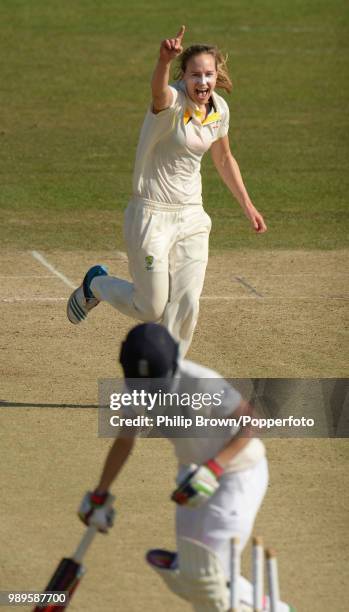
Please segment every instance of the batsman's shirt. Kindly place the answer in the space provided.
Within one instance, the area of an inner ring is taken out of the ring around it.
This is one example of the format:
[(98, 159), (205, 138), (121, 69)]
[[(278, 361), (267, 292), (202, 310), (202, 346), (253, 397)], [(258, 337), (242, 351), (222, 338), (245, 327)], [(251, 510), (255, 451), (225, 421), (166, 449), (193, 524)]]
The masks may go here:
[[(226, 380), (220, 376), (217, 372), (188, 360), (180, 360), (171, 388), (167, 391), (182, 398), (190, 394), (192, 407), (194, 398), (200, 402), (197, 410), (185, 407), (182, 412), (187, 417), (189, 413), (193, 420), (197, 414), (210, 419), (234, 417), (234, 412), (238, 407), (242, 400), (240, 393)], [(196, 434), (201, 434), (197, 437), (185, 437), (171, 436), (171, 428), (159, 427), (162, 434), (173, 444), (176, 456), (178, 460), (180, 472), (191, 464), (199, 465), (214, 457), (239, 431), (238, 427), (226, 425), (219, 427), (219, 433), (215, 432), (214, 436), (207, 435), (207, 430), (200, 431), (196, 427)], [(260, 461), (265, 455), (265, 447), (261, 440), (253, 438), (248, 443), (238, 454), (234, 456), (226, 467), (225, 472), (239, 471), (250, 468)], [(216, 403), (209, 401), (207, 406), (203, 405), (202, 399), (204, 394), (212, 398), (216, 395), (220, 399)], [(127, 415), (141, 413), (133, 406), (130, 410), (126, 410)], [(180, 414), (182, 409), (177, 403), (176, 414)]]
[(170, 87), (172, 95), (171, 106), (155, 115), (150, 107), (143, 124), (137, 149), (133, 180), (133, 194), (141, 198), (155, 202), (171, 204), (202, 204), (201, 160), (204, 154), (215, 141), (223, 137), (228, 133), (229, 123), (229, 108), (225, 100), (214, 91), (212, 95), (212, 108), (206, 119), (202, 122), (201, 112), (197, 106), (187, 95), (183, 81), (179, 81)]
[[(190, 388), (191, 393), (209, 393), (212, 397), (215, 392), (221, 394), (222, 400), (216, 407), (212, 404), (206, 411), (204, 406), (199, 409), (196, 414), (211, 418), (234, 417), (234, 412), (243, 399), (238, 391), (215, 371), (188, 360), (181, 360), (176, 374), (178, 382), (175, 390), (184, 393)], [(180, 469), (191, 464), (199, 465), (214, 457), (239, 431), (236, 427), (220, 427), (220, 436), (206, 437), (184, 438), (172, 437), (168, 439), (174, 446)], [(249, 468), (259, 462), (261, 458), (265, 456), (265, 448), (261, 440), (254, 438), (226, 465), (225, 472), (238, 471)]]

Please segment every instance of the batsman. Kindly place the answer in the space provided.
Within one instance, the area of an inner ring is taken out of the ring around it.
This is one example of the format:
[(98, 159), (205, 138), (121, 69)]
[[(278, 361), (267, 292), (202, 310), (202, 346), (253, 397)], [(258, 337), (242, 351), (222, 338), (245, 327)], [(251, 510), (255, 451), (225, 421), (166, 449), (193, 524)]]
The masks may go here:
[[(247, 429), (243, 430), (234, 426), (221, 428), (219, 436), (181, 437), (168, 437), (174, 448), (178, 464), (177, 482), (171, 497), (176, 506), (176, 530), (177, 552), (158, 549), (150, 550), (146, 556), (148, 564), (155, 570), (171, 591), (191, 604), (194, 610), (200, 612), (227, 612), (229, 605), (230, 539), (236, 535), (243, 550), (251, 534), (256, 516), (265, 495), (268, 483), (268, 468), (264, 444)], [(214, 371), (190, 361), (179, 359), (179, 347), (166, 328), (154, 323), (143, 323), (133, 328), (128, 334), (121, 348), (120, 359), (128, 388), (139, 379), (148, 379), (151, 390), (154, 379), (161, 380), (161, 391), (184, 393), (189, 389), (196, 394), (210, 394), (221, 393), (222, 402), (204, 409), (209, 418), (251, 415), (251, 407), (230, 384)], [(113, 516), (110, 506), (110, 487), (119, 474), (130, 455), (138, 436), (129, 432), (118, 434), (108, 454), (97, 486), (85, 495), (79, 509), (79, 517), (86, 525), (94, 525), (101, 531), (106, 532), (112, 526)], [(252, 584), (240, 575), (239, 588), (242, 609), (252, 611)], [(289, 612), (289, 606), (281, 602), (279, 612)], [(136, 414), (138, 407), (127, 407), (129, 414)], [(264, 610), (268, 610), (267, 599)]]

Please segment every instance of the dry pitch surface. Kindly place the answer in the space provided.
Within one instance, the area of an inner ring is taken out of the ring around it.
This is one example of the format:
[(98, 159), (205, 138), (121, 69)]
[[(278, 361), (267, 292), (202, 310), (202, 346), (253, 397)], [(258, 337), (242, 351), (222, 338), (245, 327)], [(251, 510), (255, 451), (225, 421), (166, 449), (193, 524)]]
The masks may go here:
[[(83, 492), (94, 485), (110, 441), (97, 439), (97, 378), (118, 375), (117, 349), (131, 322), (106, 305), (99, 306), (86, 323), (75, 329), (65, 319), (65, 303), (71, 289), (28, 252), (8, 252), (1, 252), (1, 346), (3, 377), (1, 393), (1, 443), (0, 450), (2, 499), (0, 589), (42, 589), (61, 556), (70, 554), (82, 530), (74, 514)], [(348, 252), (247, 252), (211, 254), (198, 327), (189, 357), (216, 369), (226, 376), (249, 377), (339, 377), (348, 375), (345, 341), (345, 319), (348, 309)], [(297, 606), (298, 612), (345, 612), (348, 599), (345, 565), (348, 561), (346, 510), (348, 503), (348, 443), (340, 440), (276, 440), (267, 442), (270, 465), (270, 488), (257, 520), (256, 531), (279, 551), (282, 596)], [(154, 610), (190, 610), (169, 593), (143, 562), (144, 551), (153, 546), (173, 547), (173, 508), (169, 500), (176, 468), (170, 447), (165, 440), (142, 440), (115, 488), (119, 513), (115, 527), (108, 537), (97, 537), (87, 559), (88, 572), (69, 609), (83, 612)], [(112, 273), (127, 276), (127, 262), (121, 254), (43, 252), (44, 257), (74, 284), (78, 284), (86, 268), (97, 261), (108, 264)], [(249, 576), (248, 550), (245, 555), (245, 570)]]

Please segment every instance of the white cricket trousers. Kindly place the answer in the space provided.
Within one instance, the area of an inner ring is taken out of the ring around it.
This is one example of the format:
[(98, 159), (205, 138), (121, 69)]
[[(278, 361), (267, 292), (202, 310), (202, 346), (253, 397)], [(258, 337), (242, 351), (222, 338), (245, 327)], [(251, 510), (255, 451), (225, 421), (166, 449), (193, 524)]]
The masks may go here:
[(134, 196), (126, 209), (124, 223), (124, 233), (129, 263), (129, 269), (133, 282), (110, 276), (100, 276), (91, 281), (91, 290), (97, 299), (106, 301), (124, 314), (141, 321), (162, 323), (179, 343), (181, 356), (185, 355), (190, 345), (199, 314), (199, 300), (203, 287), (208, 257), (208, 246), (211, 220), (201, 205), (181, 205), (154, 202)]
[[(199, 541), (213, 550), (220, 559), (227, 581), (230, 579), (230, 539), (235, 536), (239, 537), (242, 552), (252, 532), (255, 519), (266, 492), (268, 484), (268, 469), (267, 460), (264, 456), (254, 467), (237, 472), (226, 473), (221, 477), (219, 488), (210, 500), (198, 508), (191, 509), (184, 506), (177, 506), (176, 513), (176, 537), (187, 537)], [(252, 608), (253, 596), (252, 584), (241, 575), (239, 582), (240, 600)], [(285, 612), (289, 610), (287, 604), (280, 602), (280, 612)]]

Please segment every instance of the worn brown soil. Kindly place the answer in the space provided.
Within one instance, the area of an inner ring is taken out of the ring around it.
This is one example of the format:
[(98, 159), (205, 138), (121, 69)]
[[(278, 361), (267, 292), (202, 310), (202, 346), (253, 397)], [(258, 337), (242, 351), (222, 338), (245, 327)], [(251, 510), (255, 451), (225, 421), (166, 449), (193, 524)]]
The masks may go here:
[[(83, 530), (74, 514), (84, 490), (94, 486), (110, 441), (97, 438), (97, 379), (119, 375), (118, 356), (120, 342), (130, 326), (130, 320), (102, 303), (82, 326), (72, 327), (65, 317), (65, 301), (71, 290), (26, 252), (1, 252), (1, 328), (0, 455), (2, 496), (0, 530), (0, 590), (43, 588), (60, 558), (71, 553)], [(348, 311), (348, 252), (248, 252), (211, 254), (198, 328), (188, 357), (221, 372), (224, 376), (247, 377), (344, 377), (349, 375), (345, 323)], [(348, 549), (347, 511), (349, 498), (348, 475), (349, 446), (347, 440), (267, 440), (271, 484), (254, 530), (278, 551), (282, 596), (296, 606), (298, 612), (345, 612), (349, 595), (347, 579)], [(134, 454), (114, 488), (117, 497), (118, 519), (110, 535), (97, 537), (86, 559), (88, 571), (69, 608), (73, 612), (190, 610), (187, 606), (170, 594), (144, 562), (144, 552), (151, 547), (173, 547), (173, 508), (169, 499), (176, 467), (169, 444), (163, 440), (140, 440)], [(97, 261), (108, 264), (111, 273), (127, 276), (127, 263), (121, 255), (59, 251), (43, 253), (56, 268), (77, 285), (87, 267)], [(246, 575), (250, 575), (248, 547), (244, 563)]]

